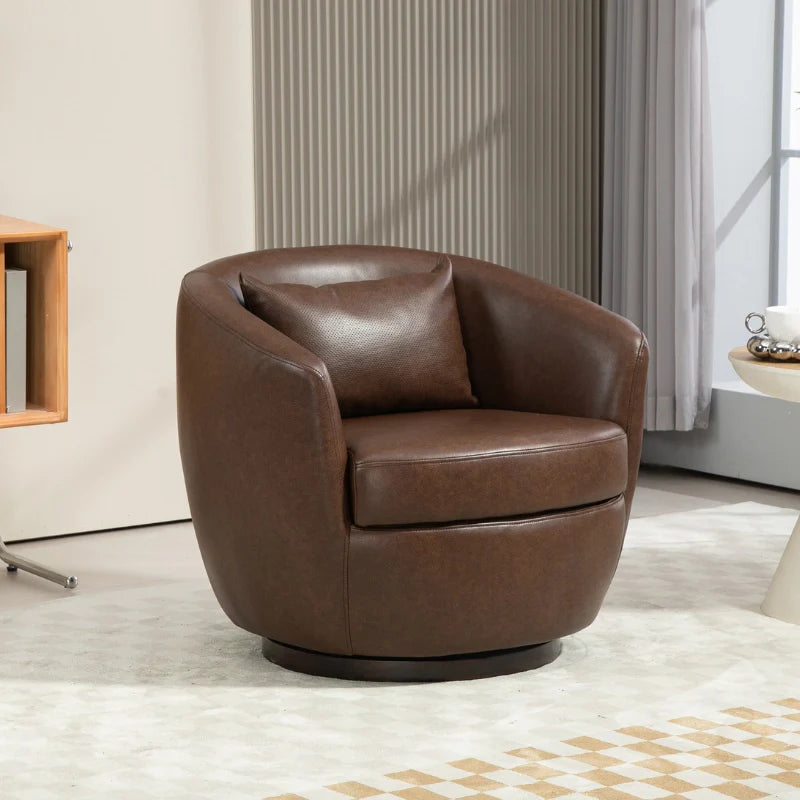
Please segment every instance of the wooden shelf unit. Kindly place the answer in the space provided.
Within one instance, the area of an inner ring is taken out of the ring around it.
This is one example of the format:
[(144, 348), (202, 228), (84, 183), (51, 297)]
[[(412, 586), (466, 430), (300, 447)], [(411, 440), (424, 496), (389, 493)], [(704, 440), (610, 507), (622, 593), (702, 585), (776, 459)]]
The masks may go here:
[[(68, 240), (66, 231), (6, 216), (0, 216), (0, 320), (0, 428), (63, 422), (67, 420), (68, 391), (67, 384), (68, 350), (67, 343), (67, 254)], [(6, 414), (5, 269), (12, 266), (25, 268), (27, 276), (27, 410)]]
[[(68, 359), (67, 336), (67, 263), (68, 241), (66, 231), (6, 216), (0, 216), (0, 428), (63, 422), (67, 420), (67, 365)], [(24, 268), (27, 274), (26, 343), (26, 410), (6, 414), (6, 270), (10, 267)], [(62, 574), (43, 565), (8, 551), (0, 535), (0, 559), (12, 573), (22, 570), (74, 590), (78, 583), (76, 576)]]

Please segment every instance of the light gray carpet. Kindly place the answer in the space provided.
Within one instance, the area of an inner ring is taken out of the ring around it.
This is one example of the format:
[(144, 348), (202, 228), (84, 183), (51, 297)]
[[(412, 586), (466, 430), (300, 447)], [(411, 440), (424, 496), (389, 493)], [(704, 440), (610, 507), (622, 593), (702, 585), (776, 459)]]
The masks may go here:
[(700, 716), (735, 706), (761, 704), (800, 692), (800, 628), (761, 616), (758, 607), (793, 526), (796, 513), (752, 502), (632, 521), (619, 570), (599, 619), (588, 629), (566, 640), (559, 660), (539, 671), (481, 681), (426, 685), (365, 685), (301, 676), (273, 666), (260, 657), (259, 640), (228, 623), (205, 583), (178, 583), (161, 588), (67, 597), (3, 617), (0, 668), (4, 689), (0, 699), (0, 796), (8, 799), (77, 798), (259, 798), (293, 792), (309, 797), (332, 797), (322, 786), (468, 758), (486, 758), (519, 746), (543, 747), (563, 740), (687, 715)]

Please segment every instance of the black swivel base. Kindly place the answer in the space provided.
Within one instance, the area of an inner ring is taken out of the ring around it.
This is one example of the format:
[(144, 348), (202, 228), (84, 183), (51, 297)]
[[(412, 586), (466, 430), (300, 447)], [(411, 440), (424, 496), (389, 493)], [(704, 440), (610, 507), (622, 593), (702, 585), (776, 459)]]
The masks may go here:
[(561, 641), (557, 640), (532, 646), (503, 650), (443, 657), (412, 659), (330, 655), (285, 645), (263, 637), (262, 652), (268, 660), (280, 666), (297, 672), (326, 677), (375, 682), (431, 682), (453, 680), (467, 680), (497, 676), (535, 669), (555, 661), (561, 651)]

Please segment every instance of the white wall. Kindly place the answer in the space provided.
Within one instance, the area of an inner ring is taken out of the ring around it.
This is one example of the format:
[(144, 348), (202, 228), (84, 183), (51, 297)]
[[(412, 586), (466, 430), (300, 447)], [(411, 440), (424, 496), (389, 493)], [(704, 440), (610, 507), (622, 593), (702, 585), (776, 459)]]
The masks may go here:
[(717, 230), (715, 327), (714, 336), (714, 383), (731, 380), (736, 377), (726, 357), (731, 348), (745, 344), (748, 336), (744, 327), (746, 313), (764, 310), (769, 300), (770, 217), (771, 182), (768, 173), (772, 147), (772, 125), (774, 46), (774, 0), (710, 0), (707, 4), (707, 25), (716, 225)]
[(2, 533), (8, 540), (188, 518), (176, 441), (174, 367), (174, 307), (181, 274), (210, 259), (254, 247), (251, 30), (249, 0), (69, 0), (15, 0), (0, 5), (0, 212), (68, 229), (75, 246), (70, 258), (70, 421), (66, 424), (0, 431), (0, 500)]

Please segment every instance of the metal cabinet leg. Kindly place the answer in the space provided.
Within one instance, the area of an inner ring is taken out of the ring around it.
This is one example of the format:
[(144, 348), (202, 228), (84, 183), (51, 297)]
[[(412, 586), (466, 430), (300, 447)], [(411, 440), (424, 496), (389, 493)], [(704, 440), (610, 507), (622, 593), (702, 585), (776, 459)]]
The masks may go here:
[(77, 577), (73, 576), (67, 576), (59, 573), (25, 558), (11, 553), (6, 547), (0, 536), (0, 559), (8, 565), (9, 571), (16, 571), (16, 569), (20, 569), (58, 584), (70, 589), (77, 587), (78, 583)]

